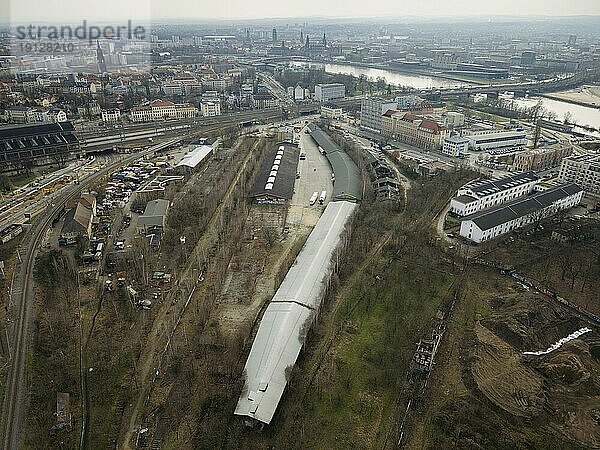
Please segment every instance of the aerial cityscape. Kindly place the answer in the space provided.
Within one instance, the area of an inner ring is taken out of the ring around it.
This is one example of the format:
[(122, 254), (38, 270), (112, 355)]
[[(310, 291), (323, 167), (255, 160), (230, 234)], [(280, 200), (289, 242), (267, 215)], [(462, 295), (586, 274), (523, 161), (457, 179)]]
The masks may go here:
[(187, 0), (95, 3), (71, 0), (56, 4), (6, 1), (0, 8), (0, 376), (2, 449), (505, 449), (600, 449), (600, 4), (596, 0), (483, 2), (456, 0), (411, 3), (402, 1), (286, 2), (230, 0), (213, 5)]

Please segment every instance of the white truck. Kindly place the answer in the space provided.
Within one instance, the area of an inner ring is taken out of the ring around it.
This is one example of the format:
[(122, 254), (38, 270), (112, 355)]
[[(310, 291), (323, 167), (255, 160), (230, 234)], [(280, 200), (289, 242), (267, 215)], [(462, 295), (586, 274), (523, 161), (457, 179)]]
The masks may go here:
[(319, 197), (319, 204), (322, 205), (323, 205), (326, 198), (327, 193), (326, 191), (322, 191)]
[(309, 203), (311, 206), (315, 204), (317, 200), (319, 195), (318, 192), (314, 192), (311, 197), (309, 201)]

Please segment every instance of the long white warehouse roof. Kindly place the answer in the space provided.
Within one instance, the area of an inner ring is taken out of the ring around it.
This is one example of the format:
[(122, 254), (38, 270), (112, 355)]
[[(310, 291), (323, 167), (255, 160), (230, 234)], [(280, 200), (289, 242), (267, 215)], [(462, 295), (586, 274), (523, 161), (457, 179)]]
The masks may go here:
[(185, 166), (192, 168), (194, 168), (208, 156), (212, 152), (213, 148), (210, 146), (205, 145), (201, 145), (194, 148), (193, 150), (186, 154), (176, 166), (176, 167)]
[(290, 269), (273, 298), (271, 302), (295, 302), (313, 309), (318, 308), (321, 300), (321, 290), (329, 275), (331, 263), (331, 256), (339, 243), (340, 236), (349, 217), (354, 209), (351, 205), (357, 205), (350, 202), (344, 201), (340, 202), (330, 202), (300, 252), (294, 264)]
[(286, 371), (294, 365), (302, 347), (305, 334), (312, 321), (312, 311), (318, 309), (324, 293), (324, 288), (332, 269), (332, 256), (340, 242), (340, 238), (346, 224), (358, 205), (347, 201), (328, 203), (324, 212), (266, 310), (262, 319), (245, 366), (245, 384), (234, 414), (248, 416), (266, 424), (272, 420), (287, 383)]

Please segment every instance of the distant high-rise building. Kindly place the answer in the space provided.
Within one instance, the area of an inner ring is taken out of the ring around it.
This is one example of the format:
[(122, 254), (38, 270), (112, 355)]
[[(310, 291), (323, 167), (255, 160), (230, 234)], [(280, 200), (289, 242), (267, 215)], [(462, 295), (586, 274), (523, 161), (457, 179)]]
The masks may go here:
[(301, 43), (304, 42), (304, 35), (302, 30), (301, 29), (300, 40)]
[(322, 39), (323, 46), (325, 46), (326, 48), (327, 44), (326, 34), (324, 32), (323, 37), (323, 41)]
[(103, 52), (99, 44), (99, 42), (97, 39), (97, 47), (96, 52), (98, 68), (99, 73), (106, 73), (107, 71), (107, 67)]
[(570, 35), (568, 39), (568, 45), (572, 47), (575, 46), (577, 40), (577, 36), (575, 35)]
[(523, 51), (521, 57), (521, 65), (525, 67), (532, 66), (535, 64), (536, 58), (536, 53), (532, 51)]
[(325, 103), (336, 99), (345, 98), (345, 85), (340, 83), (332, 83), (328, 84), (315, 84), (315, 91), (314, 100)]
[(277, 38), (277, 32), (276, 28), (273, 28), (272, 33), (272, 40), (273, 44), (276, 44), (278, 39)]

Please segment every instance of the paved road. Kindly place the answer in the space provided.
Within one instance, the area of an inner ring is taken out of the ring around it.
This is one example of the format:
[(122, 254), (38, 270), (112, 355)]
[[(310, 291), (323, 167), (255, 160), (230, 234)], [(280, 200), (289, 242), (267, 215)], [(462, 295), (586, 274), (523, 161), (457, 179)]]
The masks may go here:
[(314, 191), (320, 194), (323, 190), (327, 191), (327, 202), (331, 198), (333, 187), (331, 176), (332, 170), (326, 157), (320, 154), (316, 144), (309, 135), (303, 132), (301, 137), (300, 146), (300, 151), (306, 153), (306, 160), (299, 160), (298, 170), (300, 173), (300, 178), (296, 180), (293, 195), (288, 213), (287, 222), (291, 224), (314, 226), (317, 222), (321, 214), (324, 207), (317, 203), (311, 207), (308, 203)]

